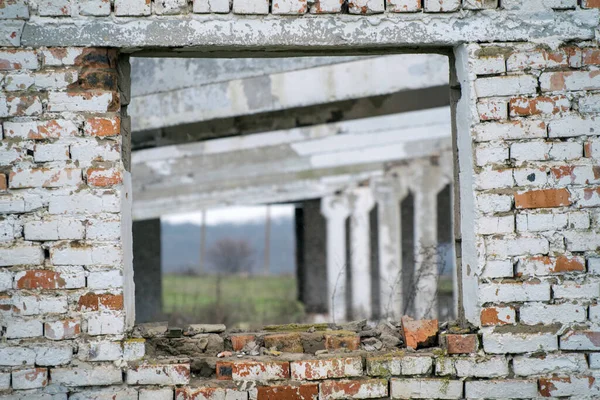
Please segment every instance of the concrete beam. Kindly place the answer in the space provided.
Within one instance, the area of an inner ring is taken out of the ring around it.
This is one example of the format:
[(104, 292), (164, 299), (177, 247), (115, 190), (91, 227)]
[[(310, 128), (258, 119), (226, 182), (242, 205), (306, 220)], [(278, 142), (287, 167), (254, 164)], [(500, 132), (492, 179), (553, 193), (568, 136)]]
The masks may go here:
[(471, 11), (463, 10), (459, 13), (402, 13), (365, 16), (345, 15), (304, 15), (300, 18), (272, 16), (206, 15), (162, 16), (158, 18), (122, 18), (118, 17), (63, 19), (58, 24), (54, 18), (32, 17), (23, 28), (21, 43), (22, 47), (65, 46), (117, 47), (133, 52), (144, 50), (141, 54), (164, 54), (171, 51), (193, 52), (195, 56), (246, 57), (255, 54), (261, 56), (293, 54), (298, 55), (317, 52), (335, 54), (365, 52), (375, 53), (408, 46), (451, 47), (467, 42), (528, 41), (551, 38), (557, 40), (594, 39), (598, 21), (598, 10), (567, 10), (560, 12), (545, 10), (491, 10)]
[(128, 107), (128, 111), (132, 119), (132, 132), (136, 131), (201, 122), (220, 118), (228, 118), (320, 104), (431, 87), (447, 85), (449, 78), (448, 58), (440, 55), (394, 55), (390, 56), (368, 58), (350, 62), (213, 83), (134, 97)]
[(282, 110), (242, 116), (231, 118), (222, 118), (188, 124), (183, 124), (172, 127), (165, 127), (135, 132), (132, 136), (132, 150), (137, 150), (205, 140), (279, 130), (293, 129), (298, 127), (346, 121), (357, 119), (449, 106), (449, 86), (445, 85), (422, 89), (405, 91), (356, 99), (333, 102), (305, 107), (298, 107)]
[(451, 149), (449, 107), (429, 110), (281, 131), (144, 150), (133, 153), (132, 168), (134, 179), (134, 219), (152, 218), (165, 214), (229, 205), (260, 204), (318, 198), (344, 187), (350, 183), (380, 175), (388, 162), (437, 154)]

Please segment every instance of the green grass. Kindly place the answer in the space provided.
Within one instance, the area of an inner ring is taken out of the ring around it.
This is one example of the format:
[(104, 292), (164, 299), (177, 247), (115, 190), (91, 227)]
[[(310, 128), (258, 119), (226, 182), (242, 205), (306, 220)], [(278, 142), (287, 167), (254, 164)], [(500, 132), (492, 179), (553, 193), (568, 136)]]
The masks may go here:
[(211, 275), (199, 276), (165, 275), (163, 279), (163, 311), (167, 314), (175, 314), (181, 320), (185, 322), (208, 323), (224, 323), (237, 326), (259, 325), (275, 323), (286, 323), (300, 321), (304, 314), (302, 306), (297, 300), (296, 289), (296, 280), (289, 276), (227, 276), (222, 278), (221, 285), (221, 299), (220, 306), (217, 305), (217, 277)]

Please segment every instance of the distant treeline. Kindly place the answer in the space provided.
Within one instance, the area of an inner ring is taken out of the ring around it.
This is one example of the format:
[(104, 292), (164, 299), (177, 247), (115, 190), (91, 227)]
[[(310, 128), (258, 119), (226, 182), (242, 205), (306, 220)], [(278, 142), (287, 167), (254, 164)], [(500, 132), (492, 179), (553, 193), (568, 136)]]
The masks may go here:
[[(193, 224), (172, 224), (162, 221), (162, 250), (161, 254), (163, 273), (180, 273), (197, 272), (200, 260), (200, 244), (201, 226)], [(250, 273), (256, 273), (261, 272), (264, 264), (265, 234), (265, 225), (263, 220), (240, 224), (227, 223), (206, 227), (206, 246), (207, 252), (216, 241), (225, 238), (246, 240), (254, 251), (253, 264)], [(278, 218), (271, 221), (270, 260), (270, 273), (277, 275), (293, 274), (295, 270), (295, 246), (294, 223), (293, 218)], [(205, 273), (211, 273), (216, 272), (207, 264)]]

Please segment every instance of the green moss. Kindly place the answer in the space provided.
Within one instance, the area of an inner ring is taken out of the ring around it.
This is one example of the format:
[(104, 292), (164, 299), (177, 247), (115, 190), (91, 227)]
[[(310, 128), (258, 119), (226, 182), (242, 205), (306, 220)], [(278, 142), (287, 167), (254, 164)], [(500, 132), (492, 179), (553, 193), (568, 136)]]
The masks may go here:
[(325, 323), (317, 324), (302, 324), (292, 323), (294, 324), (274, 325), (268, 325), (263, 328), (263, 330), (271, 332), (303, 332), (307, 331), (313, 327), (316, 331), (324, 331), (329, 328), (329, 325)]
[(486, 46), (476, 51), (475, 54), (478, 57), (493, 57), (501, 55), (508, 57), (513, 52), (513, 48), (509, 47), (497, 46)]

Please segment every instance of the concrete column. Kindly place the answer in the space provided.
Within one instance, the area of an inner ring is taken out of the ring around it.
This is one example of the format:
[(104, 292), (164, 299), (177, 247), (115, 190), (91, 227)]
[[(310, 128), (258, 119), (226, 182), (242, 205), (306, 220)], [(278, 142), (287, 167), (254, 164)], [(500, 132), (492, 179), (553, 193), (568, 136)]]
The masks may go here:
[(378, 208), (379, 250), (379, 276), (380, 304), (379, 317), (384, 318), (400, 319), (403, 309), (402, 276), (401, 272), (402, 262), (400, 254), (401, 250), (401, 241), (399, 196), (391, 179), (386, 179), (376, 183), (374, 190)]
[(312, 315), (319, 314), (327, 314), (328, 310), (327, 262), (326, 253), (326, 221), (320, 211), (321, 199), (302, 201), (302, 206), (296, 209), (296, 240), (298, 287), (299, 300), (303, 303), (307, 313)]
[(351, 318), (355, 319), (372, 318), (372, 292), (370, 256), (370, 212), (375, 203), (371, 188), (367, 187), (361, 187), (352, 191), (349, 199), (351, 206), (350, 236), (351, 242), (351, 250), (350, 254), (351, 260)]
[(437, 184), (431, 175), (436, 173), (432, 169), (425, 172), (422, 180), (416, 185), (415, 202), (415, 262), (415, 271), (414, 280), (416, 287), (414, 307), (415, 318), (437, 318), (437, 294), (438, 272), (437, 231)]
[(346, 269), (347, 265), (346, 254), (346, 235), (345, 228), (346, 220), (350, 214), (348, 203), (345, 197), (333, 195), (323, 198), (321, 202), (321, 212), (326, 217), (327, 223), (327, 285), (328, 307), (330, 319), (335, 322), (345, 321), (346, 317)]
[(150, 220), (133, 221), (133, 266), (134, 272), (135, 294), (136, 322), (140, 323), (143, 322), (155, 321), (162, 316), (162, 287), (161, 264), (161, 228), (160, 219), (152, 219)]

